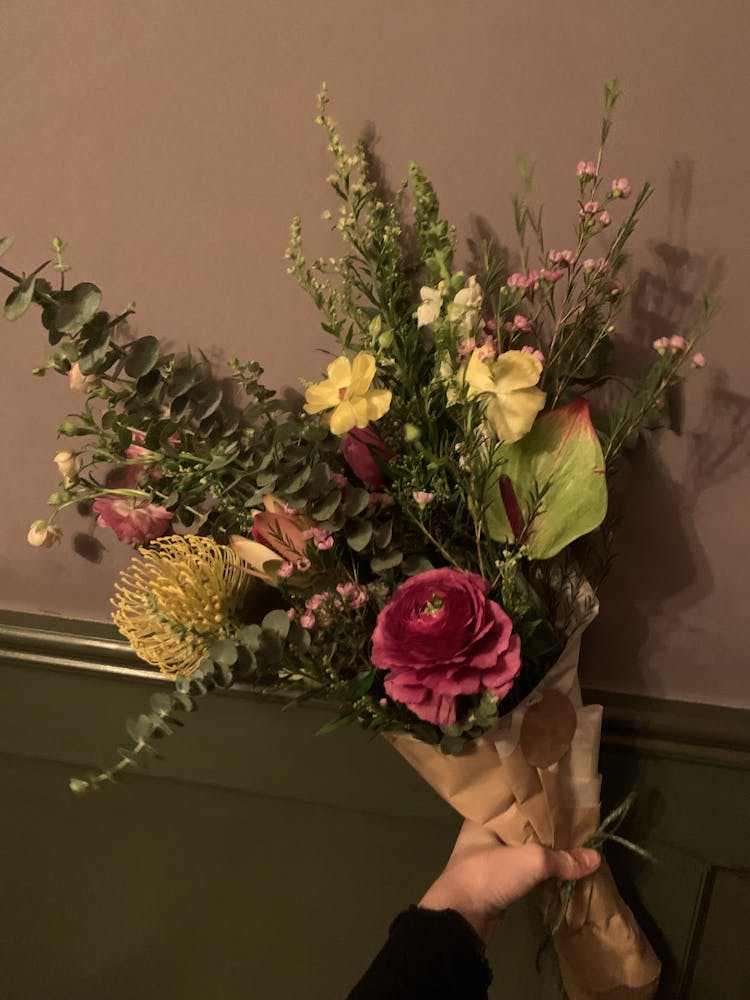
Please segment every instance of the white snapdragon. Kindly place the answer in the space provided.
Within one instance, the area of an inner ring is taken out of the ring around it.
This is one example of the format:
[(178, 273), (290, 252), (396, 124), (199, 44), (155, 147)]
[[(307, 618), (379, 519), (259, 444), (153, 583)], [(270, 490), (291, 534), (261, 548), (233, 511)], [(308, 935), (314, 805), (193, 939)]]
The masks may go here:
[(418, 327), (429, 326), (437, 321), (440, 315), (442, 309), (443, 295), (443, 282), (440, 282), (436, 290), (428, 286), (423, 286), (420, 290), (421, 305), (417, 308), (415, 315)]

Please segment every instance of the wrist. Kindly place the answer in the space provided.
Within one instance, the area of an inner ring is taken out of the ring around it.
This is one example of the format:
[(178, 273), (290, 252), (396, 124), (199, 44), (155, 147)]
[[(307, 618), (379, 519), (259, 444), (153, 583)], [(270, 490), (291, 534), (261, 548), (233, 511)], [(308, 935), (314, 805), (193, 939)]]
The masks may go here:
[(466, 920), (484, 944), (488, 945), (502, 918), (502, 914), (491, 915), (476, 908), (462, 895), (454, 892), (439, 880), (425, 894), (418, 905), (421, 909), (436, 910), (453, 910)]

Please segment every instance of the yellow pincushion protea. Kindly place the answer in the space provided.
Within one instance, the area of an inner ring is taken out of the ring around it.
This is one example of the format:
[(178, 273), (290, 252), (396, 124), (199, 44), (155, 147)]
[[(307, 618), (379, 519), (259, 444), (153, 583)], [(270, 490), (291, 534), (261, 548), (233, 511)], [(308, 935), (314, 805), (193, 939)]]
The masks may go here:
[(231, 549), (205, 537), (189, 536), (169, 536), (142, 548), (115, 585), (113, 621), (141, 658), (167, 674), (191, 674), (204, 659), (212, 643), (233, 633), (241, 625), (240, 610), (253, 580), (243, 568), (242, 559)]

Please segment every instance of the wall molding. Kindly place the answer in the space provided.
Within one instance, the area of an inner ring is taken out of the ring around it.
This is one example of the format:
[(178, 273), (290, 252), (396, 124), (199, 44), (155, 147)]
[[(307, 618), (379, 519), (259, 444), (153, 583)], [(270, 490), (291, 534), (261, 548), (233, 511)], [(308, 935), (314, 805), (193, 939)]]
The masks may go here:
[[(652, 755), (674, 757), (723, 766), (750, 768), (750, 710), (631, 695), (585, 688), (584, 701), (605, 706), (603, 744)], [(170, 683), (159, 671), (140, 660), (113, 626), (105, 623), (57, 618), (49, 615), (0, 610), (0, 664), (38, 670), (81, 671), (158, 683)], [(287, 700), (281, 695), (262, 695), (243, 685), (238, 685), (229, 695), (253, 695), (268, 700)]]

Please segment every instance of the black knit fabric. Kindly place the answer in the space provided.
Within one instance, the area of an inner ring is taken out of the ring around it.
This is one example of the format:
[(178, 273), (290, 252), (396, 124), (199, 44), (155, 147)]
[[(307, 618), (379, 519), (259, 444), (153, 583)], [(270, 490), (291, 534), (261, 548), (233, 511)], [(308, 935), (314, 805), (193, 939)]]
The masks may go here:
[(413, 906), (396, 917), (390, 928), (388, 940), (363, 977), (350, 993), (347, 1000), (486, 1000), (492, 975), (486, 960), (484, 946), (471, 925), (458, 913), (452, 910), (433, 911)]

